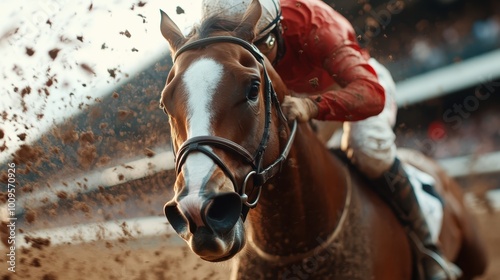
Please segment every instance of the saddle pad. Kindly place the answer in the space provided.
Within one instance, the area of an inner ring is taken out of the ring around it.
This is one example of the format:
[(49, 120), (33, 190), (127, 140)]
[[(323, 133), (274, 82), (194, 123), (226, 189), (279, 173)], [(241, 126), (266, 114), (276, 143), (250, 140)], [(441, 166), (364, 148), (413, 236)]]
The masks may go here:
[(435, 184), (434, 178), (428, 174), (408, 164), (404, 163), (403, 166), (408, 175), (415, 192), (417, 199), (424, 214), (427, 223), (430, 230), (433, 242), (437, 242), (441, 231), (443, 218), (443, 206), (442, 201), (438, 198), (434, 188)]

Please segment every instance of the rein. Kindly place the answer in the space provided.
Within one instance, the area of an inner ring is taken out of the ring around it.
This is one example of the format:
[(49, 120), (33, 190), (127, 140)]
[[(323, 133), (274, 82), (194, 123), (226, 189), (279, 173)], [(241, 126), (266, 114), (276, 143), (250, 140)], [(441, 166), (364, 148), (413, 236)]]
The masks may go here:
[[(259, 146), (253, 156), (246, 148), (228, 139), (211, 135), (194, 137), (186, 140), (179, 148), (176, 153), (173, 148), (176, 173), (179, 174), (189, 154), (196, 151), (205, 154), (215, 162), (232, 182), (235, 192), (239, 194), (243, 206), (241, 215), (244, 222), (250, 208), (255, 208), (260, 197), (263, 185), (271, 178), (281, 171), (281, 168), (289, 153), (296, 134), (297, 126), (297, 121), (293, 122), (290, 134), (285, 147), (278, 158), (266, 168), (262, 167), (263, 160), (265, 151), (267, 147), (270, 134), (270, 129), (272, 109), (273, 104), (282, 122), (287, 123), (286, 118), (283, 113), (276, 93), (268, 74), (265, 64), (264, 57), (255, 45), (251, 44), (246, 41), (236, 37), (228, 36), (217, 36), (197, 40), (181, 47), (175, 54), (173, 60), (175, 62), (179, 55), (187, 51), (200, 48), (210, 44), (221, 43), (231, 43), (239, 45), (252, 54), (263, 67), (265, 87), (265, 124), (264, 131)], [(219, 156), (205, 146), (211, 146), (220, 148), (231, 152), (240, 156), (246, 164), (250, 165), (252, 169), (245, 177), (243, 185), (239, 185), (231, 171)], [(249, 201), (249, 197), (246, 193), (247, 185), (251, 177), (253, 181), (252, 194), (255, 187), (259, 189), (256, 197), (253, 201)]]

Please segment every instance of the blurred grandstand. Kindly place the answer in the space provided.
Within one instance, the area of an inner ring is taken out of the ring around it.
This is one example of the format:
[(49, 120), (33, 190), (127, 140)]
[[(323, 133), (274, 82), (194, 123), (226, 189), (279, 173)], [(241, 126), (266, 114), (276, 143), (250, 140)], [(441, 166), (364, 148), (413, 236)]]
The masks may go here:
[[(496, 193), (492, 191), (500, 186), (500, 72), (500, 2), (493, 0), (471, 1), (461, 0), (451, 1), (423, 0), (357, 1), (326, 1), (352, 21), (359, 35), (360, 43), (370, 49), (371, 53), (391, 70), (398, 83), (400, 109), (396, 128), (399, 146), (417, 149), (432, 157), (438, 158), (450, 174), (458, 178), (466, 189), (476, 191), (486, 199), (491, 199)], [(158, 108), (159, 96), (172, 61), (166, 56), (129, 79), (121, 87), (111, 90), (93, 106), (82, 106), (80, 112), (51, 130), (34, 143), (22, 145), (17, 151), (11, 151), (13, 160), (18, 166), (21, 203), (18, 208), (18, 217), (25, 233), (86, 223), (101, 223), (118, 220), (140, 222), (137, 218), (154, 217), (148, 224), (162, 222), (162, 206), (169, 198), (173, 178), (167, 118)], [(163, 226), (149, 231), (151, 235), (169, 233), (169, 228)], [(100, 239), (94, 232), (78, 238)], [(118, 227), (117, 236), (123, 235)], [(140, 224), (140, 228), (146, 228), (147, 224)]]

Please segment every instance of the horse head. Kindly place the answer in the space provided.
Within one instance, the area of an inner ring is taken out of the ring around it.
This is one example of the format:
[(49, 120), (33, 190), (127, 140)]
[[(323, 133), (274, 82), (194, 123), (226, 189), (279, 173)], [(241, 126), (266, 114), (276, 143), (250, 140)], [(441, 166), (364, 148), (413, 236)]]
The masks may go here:
[(170, 46), (174, 62), (161, 97), (161, 106), (168, 115), (171, 128), (172, 148), (175, 155), (177, 177), (174, 186), (174, 197), (164, 207), (165, 215), (174, 229), (202, 259), (215, 262), (230, 259), (243, 248), (246, 238), (243, 224), (248, 210), (256, 205), (263, 184), (278, 172), (289, 151), (295, 129), (290, 130), (284, 118), (279, 105), (287, 90), (270, 64), (252, 43), (255, 36), (255, 27), (261, 15), (261, 7), (258, 1), (254, 0), (240, 21), (227, 20), (215, 17), (206, 19), (186, 37), (166, 14), (162, 12), (161, 31)]

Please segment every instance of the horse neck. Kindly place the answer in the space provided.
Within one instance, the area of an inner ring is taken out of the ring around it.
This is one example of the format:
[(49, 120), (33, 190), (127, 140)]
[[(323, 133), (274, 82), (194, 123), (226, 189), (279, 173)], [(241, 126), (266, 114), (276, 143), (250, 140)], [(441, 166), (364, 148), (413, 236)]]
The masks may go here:
[(250, 212), (249, 218), (252, 230), (250, 234), (254, 244), (264, 251), (271, 254), (282, 255), (304, 252), (318, 246), (335, 230), (345, 205), (346, 189), (346, 182), (343, 168), (339, 161), (330, 154), (306, 123), (299, 126), (294, 144), (287, 160), (284, 164), (282, 171), (270, 184), (265, 185), (257, 208)]

